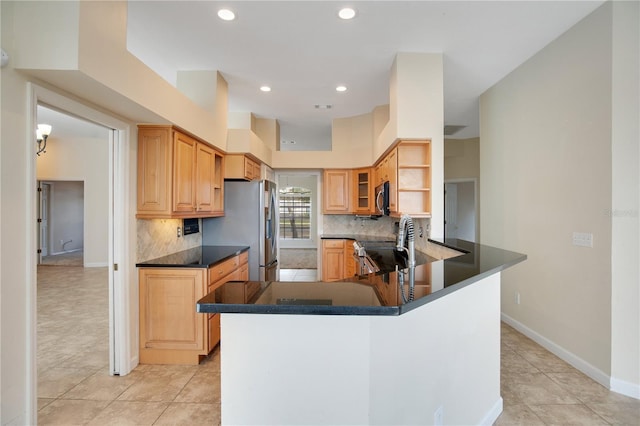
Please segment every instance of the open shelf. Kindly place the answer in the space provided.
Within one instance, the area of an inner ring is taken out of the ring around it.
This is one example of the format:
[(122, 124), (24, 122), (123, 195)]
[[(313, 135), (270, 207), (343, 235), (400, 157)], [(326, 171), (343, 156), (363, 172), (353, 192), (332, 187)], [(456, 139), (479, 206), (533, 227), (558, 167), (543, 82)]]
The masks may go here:
[(398, 144), (398, 166), (397, 170), (398, 184), (397, 196), (398, 198), (398, 211), (418, 216), (430, 216), (431, 212), (431, 148), (430, 141), (403, 141)]

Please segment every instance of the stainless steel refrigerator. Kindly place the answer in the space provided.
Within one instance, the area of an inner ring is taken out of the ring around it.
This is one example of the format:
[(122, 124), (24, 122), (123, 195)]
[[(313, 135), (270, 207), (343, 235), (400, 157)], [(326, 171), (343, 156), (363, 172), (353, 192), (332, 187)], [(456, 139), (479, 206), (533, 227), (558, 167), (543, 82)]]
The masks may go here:
[(249, 255), (249, 279), (253, 281), (277, 281), (277, 243), (278, 217), (276, 183), (266, 180), (259, 181), (225, 181), (224, 194), (224, 203), (225, 217), (203, 219), (202, 241), (203, 245), (246, 245), (250, 246)]

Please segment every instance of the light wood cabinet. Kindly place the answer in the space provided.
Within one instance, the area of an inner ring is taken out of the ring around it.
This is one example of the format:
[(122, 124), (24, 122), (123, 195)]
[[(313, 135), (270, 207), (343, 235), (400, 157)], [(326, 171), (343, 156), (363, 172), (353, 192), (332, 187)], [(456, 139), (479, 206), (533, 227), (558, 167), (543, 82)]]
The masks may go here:
[(206, 293), (205, 269), (175, 268), (140, 268), (139, 273), (139, 305), (140, 363), (147, 364), (167, 363), (174, 364), (198, 364), (200, 355), (206, 355), (207, 339), (207, 316), (196, 314), (195, 303)]
[(395, 147), (390, 151), (374, 166), (374, 177), (375, 187), (385, 182), (389, 182), (389, 209), (391, 213), (397, 212), (397, 148)]
[(398, 190), (397, 169), (397, 148), (394, 148), (386, 157), (387, 180), (389, 181), (389, 208), (390, 212), (398, 212), (398, 195), (397, 188)]
[(324, 281), (334, 281), (343, 279), (345, 272), (345, 240), (325, 239), (327, 240), (323, 240), (322, 263), (323, 263), (322, 268), (323, 272), (322, 279)]
[(400, 140), (372, 167), (355, 169), (329, 169), (324, 171), (323, 206), (323, 214), (377, 214), (375, 203), (375, 188), (384, 182), (389, 182), (389, 210), (391, 216), (398, 217), (405, 213), (415, 217), (431, 217), (431, 145), (429, 140)]
[(138, 217), (169, 217), (172, 212), (172, 163), (171, 128), (166, 127), (147, 127), (139, 129), (138, 138), (137, 169), (137, 207)]
[(261, 179), (261, 163), (244, 154), (227, 154), (225, 157), (225, 179), (241, 179), (248, 180)]
[[(207, 294), (210, 293), (225, 283), (231, 281), (246, 281), (249, 279), (248, 268), (248, 252), (245, 252), (226, 261), (219, 265), (209, 268), (208, 272), (209, 282)], [(211, 351), (220, 341), (220, 313), (208, 313), (208, 336), (207, 353)]]
[(347, 169), (341, 169), (337, 170), (329, 169), (324, 171), (323, 178), (323, 213), (328, 214), (347, 214), (351, 213), (351, 199), (352, 171)]
[(373, 169), (371, 168), (353, 169), (353, 181), (352, 185), (353, 193), (353, 212), (356, 214), (361, 214), (366, 215), (371, 214), (375, 214), (375, 201), (373, 175)]
[(178, 214), (185, 213), (194, 213), (196, 209), (195, 194), (196, 181), (194, 177), (196, 168), (195, 160), (197, 143), (195, 139), (181, 133), (174, 132), (174, 141), (173, 152), (174, 156), (173, 169), (173, 212)]
[(201, 358), (209, 353), (220, 341), (220, 314), (201, 314), (196, 312), (195, 304), (198, 300), (227, 282), (233, 280), (248, 281), (248, 252), (244, 252), (210, 268), (139, 268), (139, 306), (140, 362), (144, 364), (198, 364)]
[(207, 217), (220, 216), (224, 214), (223, 173), (223, 154), (207, 144), (172, 126), (154, 125), (140, 125), (138, 131), (138, 189), (137, 218)]
[(414, 217), (430, 217), (431, 213), (431, 146), (430, 141), (426, 140), (420, 141), (401, 141), (397, 147), (398, 158), (397, 163), (397, 207), (395, 211), (399, 214), (408, 214)]
[(322, 239), (322, 282), (335, 281), (354, 276), (356, 273), (356, 264), (353, 255), (352, 240), (336, 239)]

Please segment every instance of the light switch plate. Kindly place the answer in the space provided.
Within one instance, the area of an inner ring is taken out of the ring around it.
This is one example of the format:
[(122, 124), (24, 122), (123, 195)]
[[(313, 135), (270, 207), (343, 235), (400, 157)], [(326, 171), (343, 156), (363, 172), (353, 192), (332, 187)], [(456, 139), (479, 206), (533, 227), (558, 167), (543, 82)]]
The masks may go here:
[(3, 50), (5, 49), (0, 49), (0, 67), (3, 67), (7, 65), (9, 60), (8, 54)]
[(592, 248), (593, 246), (593, 234), (589, 233), (573, 232), (572, 243), (572, 245)]

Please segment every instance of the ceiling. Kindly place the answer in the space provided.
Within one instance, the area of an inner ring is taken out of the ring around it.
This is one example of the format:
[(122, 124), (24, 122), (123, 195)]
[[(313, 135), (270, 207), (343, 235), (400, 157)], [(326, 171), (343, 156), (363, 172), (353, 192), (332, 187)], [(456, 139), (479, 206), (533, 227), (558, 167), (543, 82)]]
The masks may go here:
[(100, 139), (107, 140), (109, 136), (109, 130), (105, 127), (68, 114), (60, 112), (42, 105), (37, 105), (37, 123), (42, 124), (50, 124), (52, 128), (49, 140), (53, 141), (57, 139), (62, 140), (70, 138), (83, 139)]
[[(229, 112), (251, 112), (258, 117), (276, 119), (280, 122), (282, 150), (331, 150), (331, 123), (333, 119), (369, 113), (376, 106), (389, 103), (389, 71), (397, 52), (442, 52), (444, 65), (444, 124), (467, 126), (450, 137), (466, 138), (479, 136), (479, 95), (599, 6), (602, 1), (279, 1), (129, 1), (127, 49), (174, 86), (178, 70), (219, 70), (229, 84)], [(336, 12), (347, 4), (356, 10), (357, 16), (349, 21), (339, 19)], [(222, 6), (235, 11), (236, 19), (229, 22), (220, 20), (216, 14)], [(269, 85), (273, 90), (265, 94), (258, 89), (262, 85)], [(348, 88), (340, 94), (334, 89), (341, 84)], [(315, 104), (331, 105), (331, 109), (316, 109)]]

